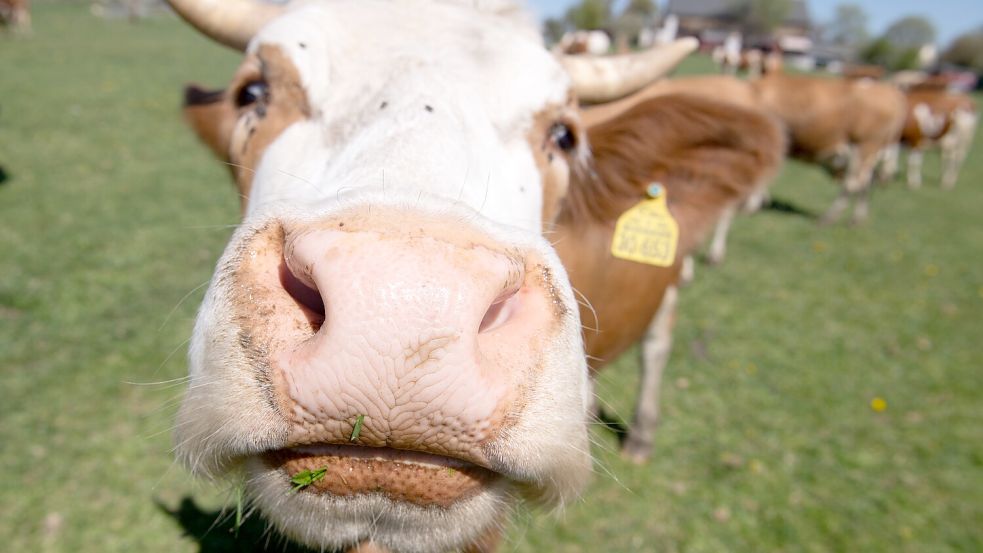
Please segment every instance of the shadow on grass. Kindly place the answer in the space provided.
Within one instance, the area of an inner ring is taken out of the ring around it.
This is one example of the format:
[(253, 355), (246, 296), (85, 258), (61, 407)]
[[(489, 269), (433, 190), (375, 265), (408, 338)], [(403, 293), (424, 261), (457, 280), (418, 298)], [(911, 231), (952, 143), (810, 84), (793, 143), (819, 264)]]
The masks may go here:
[(5, 170), (3, 166), (0, 166), (0, 185), (2, 185), (9, 181), (9, 175)]
[(604, 428), (610, 431), (617, 437), (619, 444), (623, 444), (627, 436), (628, 430), (627, 424), (616, 417), (609, 414), (603, 409), (600, 409), (598, 415), (598, 422), (602, 424)]
[(265, 522), (256, 513), (245, 519), (236, 534), (235, 529), (235, 511), (206, 511), (200, 508), (191, 497), (185, 497), (176, 508), (171, 509), (157, 501), (157, 506), (161, 511), (173, 519), (183, 530), (186, 535), (199, 543), (199, 553), (313, 553), (312, 550), (298, 546), (289, 542), (269, 528)]
[(784, 214), (801, 216), (813, 220), (819, 220), (819, 214), (786, 201), (777, 198), (773, 198), (762, 207), (763, 210), (773, 211)]

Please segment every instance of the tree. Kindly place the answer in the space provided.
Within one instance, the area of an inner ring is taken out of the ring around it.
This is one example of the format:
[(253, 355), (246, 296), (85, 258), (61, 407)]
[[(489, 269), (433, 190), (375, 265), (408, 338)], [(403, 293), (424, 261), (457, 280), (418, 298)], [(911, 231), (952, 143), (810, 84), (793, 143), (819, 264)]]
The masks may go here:
[(547, 18), (543, 23), (543, 32), (546, 40), (549, 45), (559, 42), (568, 29), (567, 25), (563, 20), (555, 18)]
[(826, 29), (827, 40), (833, 44), (845, 46), (855, 49), (869, 40), (868, 25), (868, 15), (859, 4), (841, 4), (837, 6), (835, 16)]
[(944, 62), (968, 68), (978, 72), (983, 72), (983, 27), (975, 31), (963, 34), (955, 39), (941, 56), (941, 60)]
[(612, 10), (611, 5), (613, 0), (582, 0), (577, 4), (568, 9), (565, 18), (566, 22), (575, 29), (590, 30), (606, 28), (610, 24)]
[(860, 58), (863, 62), (885, 66), (889, 66), (896, 54), (895, 50), (890, 41), (882, 36), (872, 41), (866, 45), (860, 53)]
[(791, 0), (744, 0), (740, 10), (742, 14), (742, 19), (747, 32), (752, 33), (767, 33), (773, 30), (785, 21), (792, 7)]
[(612, 25), (616, 42), (622, 41), (626, 44), (636, 39), (643, 29), (653, 25), (658, 10), (657, 6), (653, 0), (630, 0), (621, 13), (614, 21)]
[(891, 24), (883, 35), (896, 49), (904, 49), (919, 48), (926, 44), (934, 43), (936, 36), (936, 30), (930, 21), (924, 17), (918, 16), (907, 16)]

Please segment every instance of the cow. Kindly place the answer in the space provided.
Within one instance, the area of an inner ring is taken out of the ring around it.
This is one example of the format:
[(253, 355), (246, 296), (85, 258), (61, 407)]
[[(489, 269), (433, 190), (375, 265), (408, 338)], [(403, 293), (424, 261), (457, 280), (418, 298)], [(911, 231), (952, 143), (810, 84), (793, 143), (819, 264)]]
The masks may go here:
[(779, 74), (770, 75), (753, 83), (760, 107), (782, 119), (788, 131), (793, 154), (824, 166), (840, 181), (841, 191), (821, 220), (825, 224), (835, 223), (853, 200), (854, 204), (852, 221), (856, 224), (865, 221), (869, 212), (869, 195), (877, 165), (896, 142), (904, 122), (907, 105), (903, 94), (891, 84), (866, 80), (833, 79)]
[(603, 55), (608, 54), (611, 48), (611, 40), (606, 32), (599, 30), (579, 30), (565, 33), (561, 39), (554, 47), (553, 51), (560, 54), (571, 55), (585, 54), (596, 55)]
[(862, 79), (854, 80), (793, 75), (776, 72), (752, 81), (743, 81), (727, 76), (687, 77), (656, 82), (627, 97), (592, 108), (584, 114), (585, 122), (589, 123), (609, 117), (644, 99), (671, 93), (694, 93), (762, 110), (782, 120), (788, 134), (791, 153), (797, 157), (823, 166), (838, 179), (842, 191), (821, 219), (822, 224), (831, 224), (837, 221), (854, 200), (853, 223), (860, 223), (866, 220), (869, 211), (868, 198), (876, 167), (896, 144), (904, 123), (907, 103), (903, 94), (894, 85)]
[[(597, 372), (641, 339), (641, 378), (634, 416), (622, 447), (624, 456), (640, 464), (649, 457), (657, 419), (660, 382), (671, 348), (673, 323), (678, 300), (677, 281), (685, 257), (697, 247), (715, 223), (777, 173), (785, 152), (784, 134), (778, 122), (759, 111), (691, 95), (672, 94), (645, 100), (612, 118), (588, 127), (588, 139), (593, 153), (590, 172), (575, 172), (555, 229), (551, 235), (576, 291), (583, 296), (580, 312), (585, 328), (585, 343), (592, 370)], [(658, 183), (680, 232), (673, 262), (661, 266), (618, 258), (611, 253), (617, 220), (630, 208), (645, 200), (651, 183)]]
[(845, 67), (842, 72), (843, 77), (850, 80), (858, 80), (862, 79), (881, 80), (886, 76), (886, 71), (882, 66), (871, 64), (852, 64)]
[(929, 147), (938, 146), (941, 154), (942, 164), (941, 188), (950, 189), (955, 186), (962, 165), (969, 151), (975, 132), (978, 117), (976, 105), (968, 95), (949, 91), (941, 87), (921, 85), (913, 87), (906, 92), (908, 106), (907, 115), (900, 142), (908, 149), (907, 181), (909, 188), (916, 189), (922, 185), (922, 164), (924, 153)]
[(577, 95), (597, 100), (618, 97), (644, 86), (695, 48), (693, 40), (609, 60), (577, 56), (557, 60), (546, 49), (530, 18), (509, 1), (390, 2), (374, 0), (314, 0), (285, 6), (248, 0), (169, 0), (176, 12), (203, 33), (246, 54), (230, 85), (222, 91), (187, 88), (185, 116), (200, 138), (229, 166), (242, 201), (243, 218), (222, 255), (199, 312), (189, 350), (190, 380), (175, 423), (176, 456), (197, 476), (240, 476), (249, 502), (285, 536), (317, 549), (363, 548), (405, 552), (493, 549), (508, 513), (518, 499), (558, 507), (575, 499), (591, 472), (588, 432), (589, 381), (575, 296), (555, 250), (543, 235), (556, 217), (573, 174), (590, 164), (590, 150), (577, 107)]
[(25, 33), (29, 33), (31, 30), (30, 0), (0, 0), (0, 27), (8, 27), (16, 32)]
[(718, 65), (721, 72), (728, 75), (735, 75), (743, 57), (742, 52), (743, 50), (742, 45), (743, 39), (741, 34), (736, 32), (731, 32), (725, 39), (723, 43), (713, 49), (711, 53), (712, 60)]

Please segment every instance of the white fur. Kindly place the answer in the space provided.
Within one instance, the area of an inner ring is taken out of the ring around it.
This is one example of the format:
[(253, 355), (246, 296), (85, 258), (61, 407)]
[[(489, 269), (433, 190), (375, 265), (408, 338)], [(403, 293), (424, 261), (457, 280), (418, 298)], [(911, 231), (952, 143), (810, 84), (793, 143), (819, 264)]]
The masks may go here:
[[(366, 0), (362, 1), (307, 2), (264, 28), (249, 46), (253, 51), (263, 44), (278, 44), (298, 67), (316, 118), (291, 126), (271, 145), (258, 168), (249, 208), (251, 213), (271, 201), (316, 201), (344, 189), (389, 186), (412, 189), (458, 200), (493, 220), (538, 232), (542, 198), (540, 180), (527, 140), (533, 114), (550, 104), (562, 104), (570, 83), (555, 60), (513, 20), (478, 13), (454, 5)], [(298, 179), (311, 185), (298, 187)]]
[[(313, 115), (289, 127), (266, 149), (258, 165), (245, 219), (225, 251), (198, 317), (190, 352), (191, 384), (178, 418), (178, 453), (187, 466), (203, 476), (218, 476), (242, 465), (248, 476), (247, 493), (284, 534), (318, 548), (336, 548), (369, 538), (396, 551), (439, 551), (460, 546), (500, 519), (513, 494), (559, 506), (573, 498), (584, 485), (590, 470), (587, 433), (588, 381), (575, 300), (559, 258), (540, 234), (543, 189), (528, 141), (534, 115), (548, 105), (564, 103), (570, 83), (560, 67), (542, 47), (534, 28), (509, 4), (495, 0), (478, 2), (492, 13), (477, 12), (469, 2), (340, 0), (300, 2), (260, 31), (248, 48), (254, 52), (263, 44), (278, 45), (298, 69)], [(486, 447), (491, 466), (508, 480), (448, 509), (423, 509), (372, 496), (350, 499), (291, 494), (284, 475), (256, 461), (255, 454), (285, 446), (289, 426), (264, 400), (257, 367), (242, 353), (231, 298), (238, 290), (230, 276), (245, 253), (243, 241), (271, 221), (307, 222), (320, 220), (346, 209), (368, 205), (396, 206), (461, 221), (503, 244), (538, 252), (551, 272), (563, 314), (558, 338), (549, 342), (541, 370), (527, 386), (524, 407), (508, 430)]]

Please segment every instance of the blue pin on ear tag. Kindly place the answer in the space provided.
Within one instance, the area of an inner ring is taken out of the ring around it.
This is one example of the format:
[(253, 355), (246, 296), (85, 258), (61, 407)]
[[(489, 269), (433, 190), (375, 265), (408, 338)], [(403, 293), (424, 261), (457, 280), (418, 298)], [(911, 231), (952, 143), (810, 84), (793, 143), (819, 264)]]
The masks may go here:
[(668, 209), (666, 189), (659, 183), (651, 183), (646, 189), (648, 198), (643, 200), (622, 214), (617, 221), (612, 239), (611, 251), (613, 256), (618, 258), (657, 266), (668, 267), (674, 263), (679, 236), (679, 226)]

